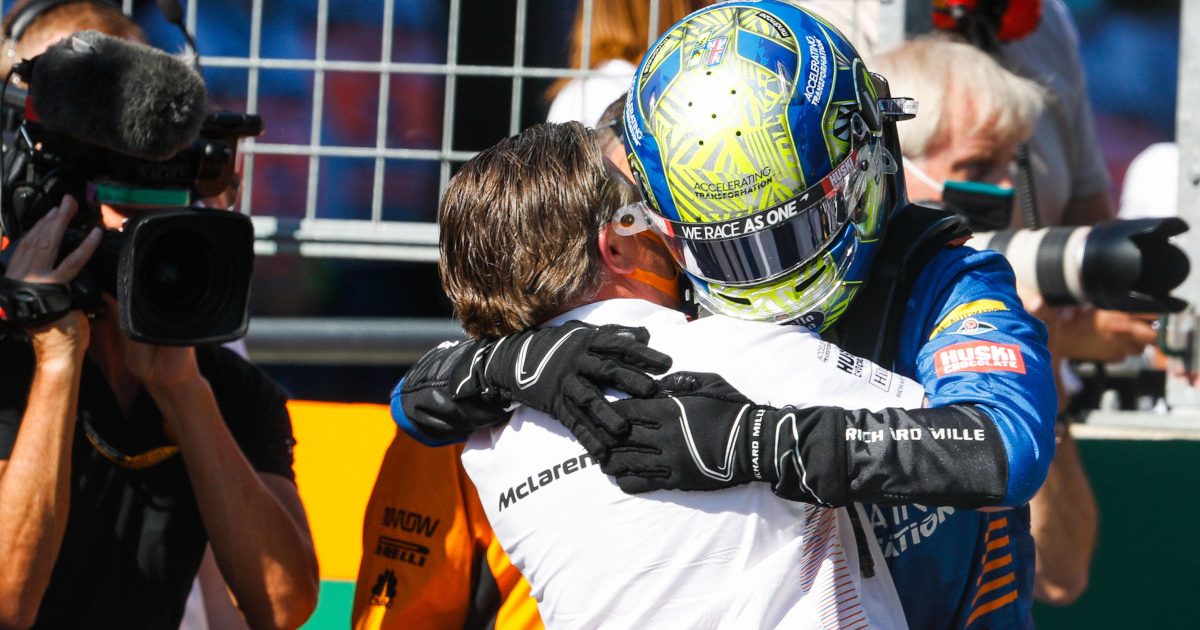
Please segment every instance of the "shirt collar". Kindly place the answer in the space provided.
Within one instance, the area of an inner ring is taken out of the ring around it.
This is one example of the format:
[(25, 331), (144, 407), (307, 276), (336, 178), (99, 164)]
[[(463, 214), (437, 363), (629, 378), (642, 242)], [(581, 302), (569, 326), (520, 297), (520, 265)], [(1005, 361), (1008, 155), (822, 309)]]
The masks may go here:
[(649, 319), (661, 320), (665, 323), (678, 324), (686, 323), (686, 317), (682, 312), (662, 306), (646, 300), (625, 298), (618, 298), (595, 302), (575, 308), (545, 322), (541, 327), (553, 327), (560, 326), (568, 321), (577, 320), (596, 325), (614, 324), (627, 325), (641, 325)]

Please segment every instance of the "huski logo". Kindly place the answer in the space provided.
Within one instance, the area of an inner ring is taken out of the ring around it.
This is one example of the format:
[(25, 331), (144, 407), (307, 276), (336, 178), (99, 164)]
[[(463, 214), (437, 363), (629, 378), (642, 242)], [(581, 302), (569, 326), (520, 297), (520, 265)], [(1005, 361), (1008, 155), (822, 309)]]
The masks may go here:
[(965, 371), (980, 372), (1003, 371), (1025, 374), (1026, 370), (1023, 354), (1017, 345), (992, 343), (979, 341), (951, 345), (937, 352), (934, 358), (936, 375), (941, 376)]
[(862, 377), (864, 365), (864, 360), (845, 351), (839, 349), (836, 365), (839, 369), (848, 374), (855, 377)]

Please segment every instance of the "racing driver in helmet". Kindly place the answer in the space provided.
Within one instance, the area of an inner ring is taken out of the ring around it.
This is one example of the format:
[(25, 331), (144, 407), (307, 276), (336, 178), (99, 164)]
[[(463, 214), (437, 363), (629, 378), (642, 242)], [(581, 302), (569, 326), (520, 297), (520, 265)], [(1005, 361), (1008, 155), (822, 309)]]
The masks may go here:
[[(553, 353), (563, 333), (553, 329), (521, 333), (522, 343), (469, 342), (429, 353), (397, 387), (393, 410), (399, 424), (420, 439), (437, 443), (459, 439), (472, 429), (504, 421), (513, 402), (553, 412), (625, 490), (712, 489), (715, 483), (695, 453), (723, 453), (733, 473), (724, 475), (725, 486), (767, 480), (779, 496), (828, 505), (887, 495), (887, 503), (866, 506), (912, 628), (1031, 627), (1033, 552), (1026, 503), (1040, 485), (1053, 455), (1055, 396), (1044, 327), (1021, 308), (1009, 264), (998, 253), (958, 247), (966, 230), (949, 215), (907, 203), (889, 116), (899, 109), (844, 37), (824, 20), (788, 2), (726, 2), (695, 12), (658, 40), (638, 69), (623, 115), (629, 163), (645, 199), (645, 211), (619, 218), (632, 231), (644, 229), (664, 240), (705, 310), (739, 318), (807, 326), (849, 350), (917, 380), (926, 388), (930, 408), (869, 413), (828, 407), (780, 410), (812, 423), (837, 422), (845, 443), (818, 446), (846, 450), (841, 467), (787, 474), (758, 463), (805, 449), (804, 434), (778, 435), (762, 454), (760, 441), (747, 439), (765, 426), (743, 399), (709, 375), (670, 376), (657, 397), (603, 404), (600, 392), (619, 380), (590, 353)], [(578, 386), (556, 394), (523, 390), (511, 378), (527, 365), (576, 374), (592, 386), (589, 399)], [(904, 442), (893, 458), (870, 460), (870, 442)], [(709, 431), (680, 431), (680, 413), (708, 420)], [(863, 362), (844, 350), (839, 362), (847, 371), (862, 370)], [(943, 497), (934, 506), (909, 503), (914, 495)], [(962, 489), (982, 485), (994, 491), (964, 499)], [(982, 504), (1012, 509), (981, 511), (960, 508)]]

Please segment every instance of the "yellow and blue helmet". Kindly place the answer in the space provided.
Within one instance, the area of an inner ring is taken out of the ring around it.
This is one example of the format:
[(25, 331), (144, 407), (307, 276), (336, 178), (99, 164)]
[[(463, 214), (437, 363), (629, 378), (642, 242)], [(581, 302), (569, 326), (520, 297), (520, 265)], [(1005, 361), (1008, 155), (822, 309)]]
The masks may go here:
[(873, 83), (859, 55), (840, 32), (818, 16), (781, 0), (726, 2), (689, 15), (659, 39), (641, 64), (626, 102), (624, 120), (630, 164), (649, 208), (646, 218), (695, 285), (698, 302), (710, 311), (744, 319), (799, 323), (823, 331), (841, 315), (868, 274), (885, 223), (885, 179), (897, 167), (882, 145), (880, 113)]

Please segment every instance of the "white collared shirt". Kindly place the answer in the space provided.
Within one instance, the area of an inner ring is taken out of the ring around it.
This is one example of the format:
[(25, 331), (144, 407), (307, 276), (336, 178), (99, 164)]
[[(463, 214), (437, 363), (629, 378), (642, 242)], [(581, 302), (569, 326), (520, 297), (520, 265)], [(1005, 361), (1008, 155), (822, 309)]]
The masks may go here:
[[(539, 412), (522, 407), (507, 425), (472, 434), (462, 458), (500, 543), (530, 583), (547, 627), (787, 628), (856, 627), (906, 628), (899, 601), (874, 537), (867, 536), (878, 571), (867, 580), (859, 572), (857, 550), (846, 510), (822, 508), (775, 498), (767, 483), (754, 483), (715, 492), (660, 491), (639, 495), (624, 495), (560, 423)], [(749, 322), (714, 316), (688, 323), (681, 313), (640, 300), (621, 299), (592, 303), (555, 319), (550, 326), (574, 319), (594, 324), (618, 323), (650, 329), (650, 345), (674, 358), (673, 370), (717, 372), (754, 401), (774, 405), (837, 405), (849, 408), (921, 407), (923, 391), (919, 384), (842, 352), (802, 327)]]

